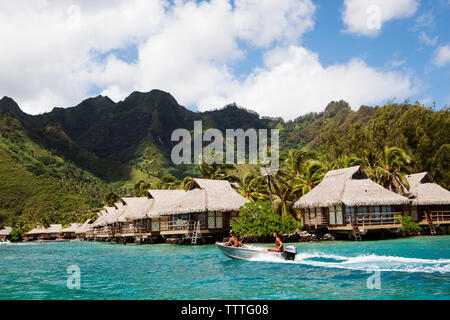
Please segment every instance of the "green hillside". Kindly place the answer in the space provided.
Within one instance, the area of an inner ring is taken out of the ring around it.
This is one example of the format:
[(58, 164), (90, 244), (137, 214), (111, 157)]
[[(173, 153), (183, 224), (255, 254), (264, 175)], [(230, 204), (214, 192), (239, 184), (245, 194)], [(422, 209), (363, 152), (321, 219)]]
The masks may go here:
[[(322, 113), (311, 113), (287, 122), (280, 118), (262, 118), (256, 113), (232, 104), (221, 109), (200, 113), (190, 111), (182, 106), (168, 93), (158, 90), (146, 93), (135, 92), (123, 101), (116, 103), (106, 97), (90, 98), (71, 108), (56, 108), (49, 113), (33, 116), (23, 113), (14, 101), (6, 97), (0, 100), (0, 225), (2, 219), (9, 224), (16, 222), (32, 224), (39, 222), (65, 222), (83, 219), (87, 211), (102, 206), (104, 196), (112, 191), (121, 196), (134, 193), (134, 184), (143, 180), (158, 187), (158, 183), (170, 183), (175, 178), (181, 180), (186, 176), (200, 176), (199, 167), (192, 165), (174, 166), (170, 159), (171, 150), (175, 143), (170, 141), (172, 131), (179, 128), (193, 130), (194, 120), (203, 120), (203, 129), (216, 128), (221, 130), (243, 128), (279, 128), (282, 151), (306, 147), (323, 163), (330, 163), (345, 155), (368, 159), (380, 153), (384, 146), (396, 146), (404, 149), (411, 158), (412, 171), (428, 171), (445, 187), (450, 188), (449, 164), (450, 154), (450, 112), (448, 108), (436, 111), (418, 104), (392, 104), (381, 107), (361, 106), (358, 111), (352, 111), (345, 101), (331, 102)], [(245, 165), (236, 169), (235, 173), (242, 177), (252, 166)]]

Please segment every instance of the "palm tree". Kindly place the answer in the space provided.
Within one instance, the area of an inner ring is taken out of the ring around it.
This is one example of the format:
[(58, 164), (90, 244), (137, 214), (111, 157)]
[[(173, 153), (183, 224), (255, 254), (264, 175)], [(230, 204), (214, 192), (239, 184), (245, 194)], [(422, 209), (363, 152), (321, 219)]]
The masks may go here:
[(305, 194), (312, 190), (316, 186), (321, 182), (325, 174), (325, 168), (323, 164), (318, 161), (312, 160), (308, 160), (303, 167), (303, 170), (300, 176), (295, 178), (296, 183), (294, 189), (295, 193), (299, 192), (300, 196)]
[(208, 164), (208, 160), (212, 160), (216, 155), (213, 150), (210, 155), (204, 156), (200, 156), (199, 168), (203, 178), (217, 180), (227, 180), (233, 182), (238, 182), (239, 178), (234, 175), (227, 173), (231, 170), (235, 169), (235, 164), (227, 164), (217, 163), (213, 161), (212, 163)]
[(364, 164), (364, 160), (360, 158), (353, 156), (349, 156), (346, 155), (338, 157), (331, 165), (330, 168), (331, 170), (347, 168)]
[(371, 178), (387, 189), (400, 194), (404, 195), (409, 188), (409, 185), (406, 176), (410, 171), (409, 164), (411, 160), (409, 156), (401, 148), (395, 147), (389, 147), (385, 146), (381, 155), (371, 173)]
[(259, 200), (265, 200), (269, 199), (267, 192), (267, 183), (265, 179), (252, 173), (247, 173), (242, 179), (239, 183), (239, 187), (237, 190), (240, 194), (249, 200), (254, 201)]
[(188, 191), (189, 190), (193, 180), (193, 177), (189, 176), (187, 176), (183, 179), (182, 184), (182, 186), (185, 191)]
[(288, 153), (283, 162), (284, 164), (284, 168), (285, 173), (291, 177), (294, 177), (300, 175), (304, 163), (310, 156), (310, 155), (306, 150), (302, 149), (291, 149)]

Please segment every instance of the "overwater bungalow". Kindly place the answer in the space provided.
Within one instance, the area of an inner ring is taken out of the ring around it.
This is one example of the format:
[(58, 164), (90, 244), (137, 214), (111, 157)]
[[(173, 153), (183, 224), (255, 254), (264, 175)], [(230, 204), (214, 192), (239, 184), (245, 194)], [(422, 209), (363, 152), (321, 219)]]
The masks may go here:
[(81, 225), (80, 223), (71, 223), (67, 228), (63, 228), (60, 233), (60, 237), (64, 239), (75, 239), (76, 237), (76, 232)]
[(61, 239), (61, 233), (62, 229), (63, 229), (61, 224), (51, 224), (49, 228), (47, 228), (40, 226), (36, 227), (25, 234), (24, 238), (26, 241), (41, 240), (54, 240)]
[(106, 224), (106, 219), (107, 219), (109, 215), (111, 215), (113, 211), (112, 210), (110, 206), (107, 212), (106, 206), (105, 208), (98, 213), (98, 217), (96, 221), (92, 224), (92, 232), (89, 234), (90, 238), (94, 239), (101, 238), (105, 238), (109, 236), (109, 233), (107, 228), (105, 228)]
[(10, 240), (10, 236), (12, 231), (12, 228), (8, 226), (4, 227), (4, 228), (0, 230), (0, 240)]
[[(181, 241), (186, 240), (196, 243), (197, 239), (204, 241), (208, 239), (212, 240), (223, 237), (229, 230), (231, 221), (238, 216), (239, 208), (249, 201), (241, 196), (233, 189), (228, 181), (222, 180), (193, 179), (188, 192), (178, 191), (171, 196), (170, 193), (164, 194), (150, 191), (149, 196), (155, 200), (154, 205), (147, 213), (146, 216), (149, 220), (152, 234)], [(162, 202), (161, 199), (167, 199)], [(167, 201), (170, 197), (171, 201)]]
[(91, 219), (87, 219), (80, 227), (76, 229), (75, 233), (76, 237), (76, 239), (84, 240), (88, 239), (90, 233), (93, 229), (92, 224), (93, 223)]
[(126, 242), (139, 240), (148, 242), (159, 241), (169, 238), (178, 241), (188, 238), (192, 239), (194, 235), (198, 239), (222, 237), (229, 229), (231, 220), (237, 217), (239, 208), (249, 201), (241, 196), (233, 189), (228, 181), (219, 181), (203, 179), (194, 179), (188, 191), (180, 190), (148, 190), (148, 197), (136, 197), (122, 198), (120, 203), (115, 205), (115, 210), (105, 210), (93, 225), (96, 238), (119, 239)]
[(427, 172), (423, 172), (406, 176), (410, 187), (409, 192), (407, 195), (411, 202), (410, 212), (412, 219), (422, 226), (427, 226), (432, 234), (436, 233), (435, 226), (446, 225), (450, 225), (450, 191), (433, 182), (432, 176)]
[(401, 224), (400, 216), (408, 212), (409, 199), (386, 189), (369, 179), (364, 170), (359, 166), (348, 168), (330, 171), (325, 176), (321, 183), (309, 192), (293, 203), (292, 207), (300, 211), (302, 219), (302, 223), (306, 228), (315, 230), (324, 229), (336, 234), (346, 234), (360, 240), (362, 234), (370, 232), (400, 232)]

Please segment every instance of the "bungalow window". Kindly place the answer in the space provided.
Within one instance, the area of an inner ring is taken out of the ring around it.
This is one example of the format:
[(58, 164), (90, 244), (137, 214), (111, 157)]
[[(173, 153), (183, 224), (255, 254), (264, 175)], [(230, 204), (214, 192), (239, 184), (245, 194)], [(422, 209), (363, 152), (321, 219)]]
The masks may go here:
[(333, 206), (329, 206), (329, 224), (331, 225), (335, 225), (336, 223), (335, 207)]
[(156, 232), (160, 231), (160, 226), (159, 219), (151, 219), (151, 230), (152, 232)]
[(343, 223), (343, 217), (342, 210), (342, 206), (338, 205), (337, 207), (336, 205), (336, 224), (338, 225), (342, 225)]
[(207, 213), (205, 212), (203, 212), (198, 214), (198, 220), (200, 224), (201, 228), (205, 228), (207, 225)]
[(216, 225), (215, 214), (214, 212), (208, 212), (208, 229), (215, 229)]
[(220, 228), (219, 229), (223, 228), (223, 213), (221, 212), (216, 212), (216, 228)]
[(209, 229), (213, 229), (218, 228), (218, 229), (223, 228), (223, 216), (222, 212), (208, 212), (208, 227)]

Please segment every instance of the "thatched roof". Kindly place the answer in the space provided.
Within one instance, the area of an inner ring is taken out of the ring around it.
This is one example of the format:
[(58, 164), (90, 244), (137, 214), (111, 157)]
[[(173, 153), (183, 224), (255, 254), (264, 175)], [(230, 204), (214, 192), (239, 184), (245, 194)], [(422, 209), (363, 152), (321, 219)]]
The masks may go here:
[(125, 203), (124, 209), (121, 215), (117, 219), (118, 222), (125, 222), (128, 220), (133, 220), (145, 218), (146, 214), (150, 209), (154, 201), (155, 200), (144, 197), (135, 197), (133, 198), (124, 198), (123, 200)]
[(124, 201), (124, 199), (128, 199), (126, 198), (122, 199), (123, 202), (115, 204), (117, 209), (112, 212), (105, 217), (100, 223), (101, 226), (104, 226), (118, 222), (118, 219), (123, 213), (126, 209), (127, 207)]
[(98, 218), (97, 219), (92, 225), (93, 227), (97, 227), (100, 226), (100, 225), (107, 216), (107, 214), (105, 210), (101, 210), (98, 214)]
[(199, 212), (205, 212), (208, 210), (207, 205), (207, 200), (206, 191), (201, 189), (194, 189), (184, 193), (184, 194), (180, 197), (173, 202), (168, 206), (159, 210), (159, 215), (167, 215), (188, 213)]
[(91, 219), (87, 219), (76, 231), (76, 235), (77, 234), (85, 233), (93, 229), (91, 222)]
[[(193, 179), (193, 183), (191, 185), (191, 190), (183, 193), (168, 206), (160, 210), (158, 214), (165, 215), (179, 214), (196, 212), (217, 211), (238, 211), (241, 206), (250, 201), (243, 197), (233, 189), (228, 181), (224, 180)], [(155, 203), (159, 203), (157, 199)]]
[(154, 200), (153, 204), (149, 211), (146, 213), (146, 217), (152, 218), (153, 217), (157, 217), (164, 214), (167, 214), (167, 209), (174, 205), (174, 204), (178, 202), (178, 199), (182, 198), (187, 192), (183, 190), (148, 190), (149, 198)]
[(4, 228), (0, 230), (0, 236), (9, 236), (11, 234), (12, 230), (12, 228), (8, 226), (4, 227)]
[(70, 224), (70, 226), (64, 229), (63, 228), (61, 232), (69, 233), (72, 232), (76, 232), (81, 225), (80, 223), (74, 223)]
[(62, 231), (62, 225), (60, 224), (51, 224), (49, 228), (44, 228), (46, 227), (40, 226), (36, 227), (28, 232), (27, 235), (39, 234), (43, 234), (58, 233)]
[(432, 176), (427, 172), (423, 172), (421, 173), (413, 174), (406, 177), (410, 186), (409, 192), (407, 195), (412, 201), (412, 205), (446, 205), (450, 204), (450, 191), (433, 182)]
[(238, 211), (240, 207), (246, 204), (249, 200), (242, 196), (234, 190), (229, 182), (225, 180), (194, 179), (192, 188), (194, 188), (197, 186), (201, 189), (206, 191), (206, 195), (207, 209), (210, 211)]
[(400, 205), (408, 203), (408, 199), (386, 189), (369, 179), (367, 175), (360, 166), (357, 166), (348, 168), (330, 171), (325, 176), (321, 183), (309, 192), (293, 203), (294, 208), (300, 208), (327, 207), (331, 205), (343, 204), (348, 206), (381, 205)]

